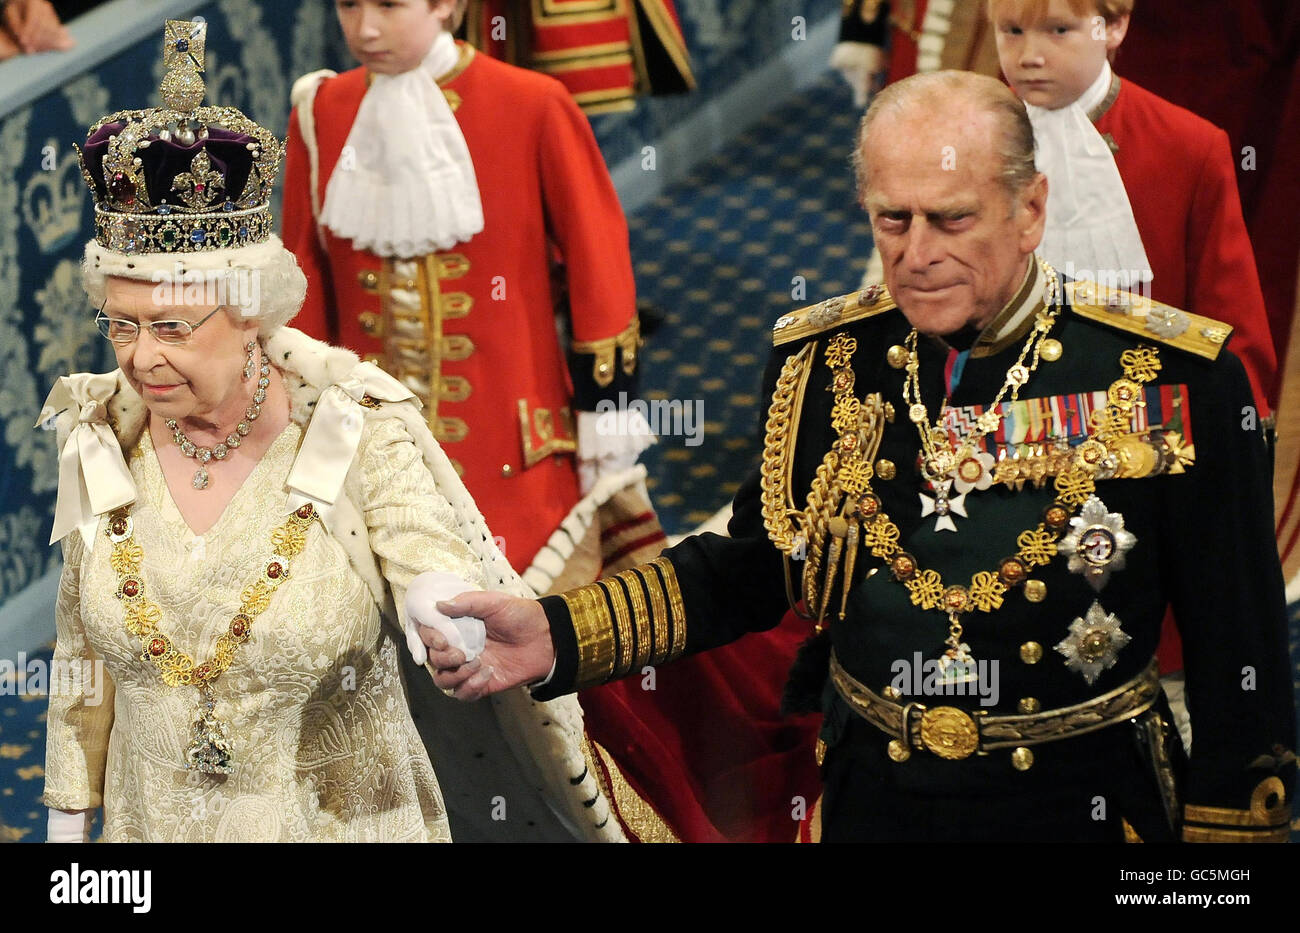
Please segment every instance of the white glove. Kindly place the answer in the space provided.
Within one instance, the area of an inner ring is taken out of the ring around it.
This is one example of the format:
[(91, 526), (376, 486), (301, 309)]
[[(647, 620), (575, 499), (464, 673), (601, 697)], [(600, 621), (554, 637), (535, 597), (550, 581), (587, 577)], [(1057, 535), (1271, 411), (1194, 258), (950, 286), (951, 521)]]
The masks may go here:
[(483, 621), (472, 617), (449, 618), (435, 608), (437, 602), (451, 599), (463, 592), (477, 589), (453, 574), (444, 572), (425, 572), (414, 578), (406, 592), (405, 600), (407, 644), (414, 661), (423, 667), (427, 660), (427, 649), (420, 637), (418, 626), (432, 627), (441, 634), (453, 648), (461, 649), (468, 663), (483, 651), (486, 641), (486, 630)]
[(886, 65), (883, 52), (878, 46), (857, 42), (840, 42), (834, 47), (829, 63), (831, 67), (839, 72), (852, 89), (854, 97), (854, 105), (858, 108), (864, 108), (867, 104), (875, 77)]
[(577, 412), (577, 465), (580, 483), (580, 495), (586, 496), (602, 476), (617, 473), (634, 466), (641, 452), (655, 443), (655, 437), (648, 423), (638, 410), (602, 413), (583, 411)]
[(47, 827), (47, 843), (80, 843), (89, 842), (91, 819), (91, 812), (70, 813), (49, 807)]

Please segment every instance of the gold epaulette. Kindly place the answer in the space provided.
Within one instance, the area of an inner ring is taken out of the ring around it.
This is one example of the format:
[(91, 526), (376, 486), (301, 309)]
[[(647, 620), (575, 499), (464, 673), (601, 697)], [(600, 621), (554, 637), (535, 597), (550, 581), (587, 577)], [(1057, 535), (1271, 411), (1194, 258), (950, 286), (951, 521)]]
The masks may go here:
[(1213, 319), (1184, 311), (1140, 295), (1088, 281), (1077, 281), (1066, 284), (1071, 309), (1081, 316), (1211, 360), (1216, 358), (1233, 330), (1231, 326)]
[(873, 285), (859, 291), (829, 299), (784, 315), (777, 320), (773, 327), (773, 346), (780, 346), (836, 326), (840, 326), (895, 308), (896, 304), (884, 285)]

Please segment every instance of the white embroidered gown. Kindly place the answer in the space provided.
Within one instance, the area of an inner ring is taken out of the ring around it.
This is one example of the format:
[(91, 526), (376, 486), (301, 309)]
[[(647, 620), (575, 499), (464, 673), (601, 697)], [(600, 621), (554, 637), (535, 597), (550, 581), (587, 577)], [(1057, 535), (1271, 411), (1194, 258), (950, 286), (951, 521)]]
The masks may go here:
[[(105, 806), (104, 839), (111, 841), (450, 841), (439, 785), (406, 704), (397, 651), (406, 650), (400, 633), (384, 623), (370, 591), (320, 521), (312, 523), (304, 549), (215, 687), (216, 709), (232, 748), (234, 772), (226, 777), (188, 772), (182, 767), (199, 703), (195, 687), (166, 687), (153, 663), (140, 660), (141, 642), (126, 629), (103, 520), (90, 558), (78, 533), (65, 538), (65, 564), (57, 605), (57, 660), (103, 659), (102, 702), (92, 706), (94, 690), (50, 692), (45, 801), (60, 810)], [(239, 490), (218, 522), (201, 538), (191, 532), (172, 501), (146, 429), (127, 459), (138, 493), (131, 510), (135, 540), (144, 550), (142, 574), (148, 595), (163, 608), (158, 629), (195, 660), (207, 659), (240, 604), (240, 590), (257, 577), (271, 552), (270, 532), (287, 518), (284, 485), (302, 437), (302, 428), (290, 422)], [(397, 417), (367, 421), (355, 463), (372, 547), (399, 606), (411, 578), (425, 570), (447, 570), (481, 588), (483, 576), (465, 543), (456, 535), (452, 508), (438, 491), (407, 431)]]

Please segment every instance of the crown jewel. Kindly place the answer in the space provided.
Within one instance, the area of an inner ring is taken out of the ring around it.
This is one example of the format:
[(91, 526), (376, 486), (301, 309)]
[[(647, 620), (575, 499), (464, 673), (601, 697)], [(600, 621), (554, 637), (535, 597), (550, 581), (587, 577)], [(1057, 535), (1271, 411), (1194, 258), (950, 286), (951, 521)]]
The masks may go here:
[(100, 119), (91, 127), (84, 147), (78, 149), (83, 176), (95, 199), (96, 239), (103, 247), (127, 254), (182, 253), (250, 245), (264, 241), (273, 233), (269, 198), (284, 150), (276, 136), (234, 108), (201, 106), (205, 90), (203, 76), (207, 24), (182, 20), (166, 22), (164, 42), (165, 75), (160, 86), (164, 107), (116, 112)]

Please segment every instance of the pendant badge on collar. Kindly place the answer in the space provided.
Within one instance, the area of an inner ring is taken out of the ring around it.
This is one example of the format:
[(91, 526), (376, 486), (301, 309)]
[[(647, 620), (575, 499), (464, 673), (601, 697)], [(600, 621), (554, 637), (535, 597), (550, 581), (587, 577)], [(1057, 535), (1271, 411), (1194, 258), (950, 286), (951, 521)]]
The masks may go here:
[(975, 490), (986, 490), (993, 484), (993, 472), (996, 466), (996, 461), (993, 455), (984, 451), (970, 453), (953, 467), (954, 485), (958, 493), (965, 494)]
[(950, 641), (950, 645), (938, 661), (940, 682), (946, 685), (964, 683), (972, 683), (978, 681), (977, 664), (967, 643), (961, 641), (954, 645)]
[(934, 531), (958, 531), (952, 516), (968, 517), (965, 505), (965, 492), (954, 496), (950, 495), (952, 484), (952, 480), (943, 480), (933, 483), (934, 497), (929, 496), (924, 493), (920, 493), (922, 519), (932, 515), (937, 515)]
[(1104, 502), (1094, 495), (1089, 497), (1078, 515), (1072, 518), (1069, 523), (1071, 530), (1059, 543), (1058, 551), (1069, 558), (1068, 571), (1082, 574), (1089, 584), (1098, 592), (1105, 586), (1112, 571), (1124, 568), (1127, 554), (1136, 543), (1136, 536), (1125, 529), (1122, 514), (1109, 512)]
[(201, 695), (198, 717), (193, 726), (192, 738), (186, 752), (186, 769), (213, 775), (226, 775), (233, 772), (232, 751), (223, 724), (215, 715), (215, 701), (210, 690), (204, 688)]

